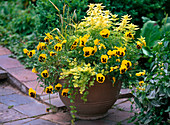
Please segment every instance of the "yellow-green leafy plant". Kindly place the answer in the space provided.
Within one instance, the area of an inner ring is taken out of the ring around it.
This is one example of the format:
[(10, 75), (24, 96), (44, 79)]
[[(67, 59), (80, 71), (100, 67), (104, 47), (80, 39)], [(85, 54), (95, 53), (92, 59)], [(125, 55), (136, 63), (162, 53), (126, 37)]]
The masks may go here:
[[(73, 104), (74, 98), (76, 93), (72, 94), (74, 90), (81, 94), (84, 101), (87, 101), (86, 97), (88, 94), (88, 88), (94, 85), (95, 80), (102, 85), (106, 78), (108, 78), (113, 82), (113, 87), (116, 81), (120, 80), (126, 84), (130, 81), (135, 81), (136, 76), (135, 74), (142, 71), (138, 65), (137, 61), (140, 57), (138, 55), (144, 45), (146, 47), (145, 38), (141, 37), (139, 38), (135, 38), (135, 31), (139, 29), (136, 25), (132, 24), (130, 15), (123, 15), (120, 20), (117, 15), (113, 14), (108, 10), (104, 10), (104, 6), (101, 4), (90, 4), (87, 13), (87, 17), (84, 17), (80, 23), (75, 23), (71, 17), (61, 17), (61, 25), (63, 25), (62, 29), (60, 30), (54, 27), (54, 30), (48, 33), (45, 33), (44, 42), (40, 42), (38, 43), (36, 52), (30, 55), (30, 50), (24, 50), (25, 53), (28, 53), (28, 56), (34, 60), (35, 64), (33, 70), (38, 76), (38, 80), (41, 81), (41, 85), (47, 93), (51, 94), (60, 91), (62, 96), (67, 96)], [(65, 84), (61, 85), (58, 81), (61, 79), (69, 79), (69, 85)], [(30, 92), (35, 93), (31, 88)], [(74, 107), (71, 109), (75, 109)]]

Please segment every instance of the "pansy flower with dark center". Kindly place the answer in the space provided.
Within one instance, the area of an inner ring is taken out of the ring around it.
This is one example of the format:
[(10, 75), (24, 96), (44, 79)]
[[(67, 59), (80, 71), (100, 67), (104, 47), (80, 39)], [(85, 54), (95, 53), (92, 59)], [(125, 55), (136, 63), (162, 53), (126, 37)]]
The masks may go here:
[(46, 45), (46, 43), (40, 42), (39, 43), (37, 47), (37, 50), (43, 50), (47, 48)]
[(36, 98), (36, 91), (31, 88), (29, 90), (29, 96), (35, 98)]
[(80, 45), (78, 46), (83, 47), (84, 47), (87, 41), (87, 38), (83, 37), (80, 36), (79, 40), (80, 38)]
[(124, 74), (125, 73), (127, 69), (126, 65), (121, 65), (120, 69), (118, 70), (120, 70), (120, 74)]
[(107, 63), (108, 60), (108, 56), (106, 55), (102, 55), (101, 58), (101, 62), (103, 63)]
[(125, 35), (126, 38), (130, 38), (134, 39), (134, 37), (132, 33), (130, 32), (126, 32)]
[(100, 31), (100, 35), (104, 38), (108, 38), (110, 34), (110, 31), (107, 29), (102, 29), (104, 30)]
[(52, 57), (58, 54), (54, 53), (56, 52), (51, 51), (50, 53), (50, 57), (51, 55)]
[(117, 46), (116, 54), (118, 57), (122, 57), (125, 56), (125, 52), (126, 48), (124, 47), (125, 48), (120, 47), (119, 49)]
[(60, 91), (62, 87), (62, 86), (59, 82), (56, 86), (55, 84), (55, 90)]
[(44, 40), (47, 44), (48, 43), (50, 42), (50, 39), (47, 37), (45, 37)]
[(48, 78), (49, 76), (48, 72), (49, 71), (45, 70), (41, 73), (41, 76), (44, 78)]
[(46, 87), (45, 92), (49, 94), (52, 94), (53, 92), (53, 86), (50, 85), (49, 87)]
[(93, 49), (92, 47), (84, 47), (83, 49), (84, 53), (84, 57), (89, 57), (90, 56)]
[(121, 64), (121, 65), (125, 65), (128, 69), (129, 68), (133, 65), (132, 64), (131, 62), (127, 60), (123, 60)]
[(40, 54), (38, 59), (40, 63), (41, 62), (45, 62), (47, 57), (46, 58), (46, 54)]
[(29, 57), (30, 58), (35, 54), (35, 50), (32, 50), (27, 53), (27, 54)]
[(57, 36), (55, 36), (55, 38), (58, 42), (62, 42), (62, 40), (59, 40), (61, 39)]
[(69, 94), (69, 89), (67, 88), (68, 89), (63, 89), (61, 94), (63, 97), (67, 97)]
[(137, 47), (136, 45), (137, 49), (141, 49), (143, 45), (141, 42), (137, 41), (136, 44), (137, 42)]
[(91, 55), (94, 55), (97, 51), (97, 46), (94, 46), (92, 49)]
[(61, 51), (62, 49), (62, 44), (58, 43), (54, 46), (54, 49), (57, 51)]
[(105, 80), (105, 76), (100, 73), (99, 72), (96, 76), (96, 78), (99, 83), (103, 83)]

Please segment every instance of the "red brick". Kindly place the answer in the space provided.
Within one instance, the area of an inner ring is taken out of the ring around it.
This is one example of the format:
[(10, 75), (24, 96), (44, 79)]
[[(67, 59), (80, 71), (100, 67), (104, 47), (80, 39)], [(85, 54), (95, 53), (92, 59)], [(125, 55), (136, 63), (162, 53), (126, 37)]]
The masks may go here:
[(6, 55), (4, 56), (0, 56), (0, 67), (2, 67), (4, 69), (12, 68), (19, 67), (23, 67), (24, 69), (24, 67), (18, 60), (11, 58), (10, 58)]
[(24, 67), (19, 67), (17, 68), (13, 68), (7, 69), (7, 73), (8, 72), (14, 77), (20, 81), (23, 82), (32, 81), (37, 79), (37, 75), (30, 70), (26, 69), (22, 68)]
[[(41, 84), (40, 82), (38, 86), (37, 86), (37, 83), (38, 85), (38, 81), (36, 80), (33, 81), (23, 82), (22, 83), (28, 88), (32, 88), (36, 91), (36, 94), (40, 95), (44, 95), (46, 93), (42, 91), (45, 89), (44, 88), (39, 86)], [(38, 87), (35, 88), (37, 87), (36, 86)], [(37, 88), (35, 89), (37, 90), (34, 89)]]
[(64, 113), (63, 112), (59, 112), (55, 114), (51, 114), (45, 115), (39, 118), (41, 118), (42, 119), (51, 121), (57, 123), (67, 125), (67, 124), (70, 125), (70, 122), (72, 118), (70, 114), (68, 112)]
[(11, 54), (10, 50), (7, 49), (7, 48), (0, 46), (0, 56), (3, 55), (10, 55)]

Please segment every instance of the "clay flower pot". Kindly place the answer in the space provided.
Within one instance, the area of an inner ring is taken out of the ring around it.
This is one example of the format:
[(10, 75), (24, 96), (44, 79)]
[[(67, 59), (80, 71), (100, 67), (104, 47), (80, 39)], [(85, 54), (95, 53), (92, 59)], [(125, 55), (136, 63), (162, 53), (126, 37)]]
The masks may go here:
[[(81, 99), (82, 95), (81, 94), (77, 94), (75, 97), (75, 103), (70, 103), (70, 101), (68, 97), (63, 97), (61, 94), (61, 90), (59, 95), (62, 101), (69, 110), (70, 108), (68, 107), (72, 105), (76, 106), (77, 113), (75, 114), (74, 114), (77, 118), (82, 119), (90, 120), (97, 119), (101, 118), (106, 116), (109, 109), (111, 108), (118, 98), (122, 83), (121, 81), (117, 81), (114, 85), (114, 87), (113, 88), (113, 83), (107, 77), (103, 84), (96, 82), (95, 80), (94, 86), (90, 87), (88, 91), (89, 93), (87, 96), (87, 102), (85, 102)], [(60, 82), (61, 84), (64, 83), (68, 84), (67, 80), (61, 80)]]

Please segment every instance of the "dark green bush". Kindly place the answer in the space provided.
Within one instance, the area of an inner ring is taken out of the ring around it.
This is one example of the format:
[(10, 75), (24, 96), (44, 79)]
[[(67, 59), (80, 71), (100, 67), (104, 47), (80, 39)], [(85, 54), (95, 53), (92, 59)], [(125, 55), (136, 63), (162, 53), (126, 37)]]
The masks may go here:
[[(128, 14), (132, 16), (133, 20), (132, 19), (133, 23), (138, 25), (141, 27), (143, 24), (141, 16), (142, 17), (147, 17), (153, 20), (162, 20), (165, 15), (165, 11), (170, 12), (168, 11), (168, 7), (166, 4), (168, 0), (159, 0), (161, 1), (153, 0), (123, 0), (125, 1), (116, 0), (112, 1), (108, 0), (51, 0), (58, 8), (62, 13), (63, 9), (64, 3), (69, 7), (70, 12), (76, 11), (78, 21), (80, 21), (80, 19), (86, 15), (87, 6), (91, 3), (103, 3), (104, 6), (113, 13), (118, 14), (120, 18), (123, 15)], [(58, 12), (49, 1), (50, 0), (37, 0), (36, 7), (36, 12), (38, 15), (39, 20), (37, 25), (36, 26), (37, 32), (41, 34), (45, 34), (43, 33), (46, 32), (50, 31), (55, 27), (60, 27), (60, 21), (58, 15), (57, 17)]]

